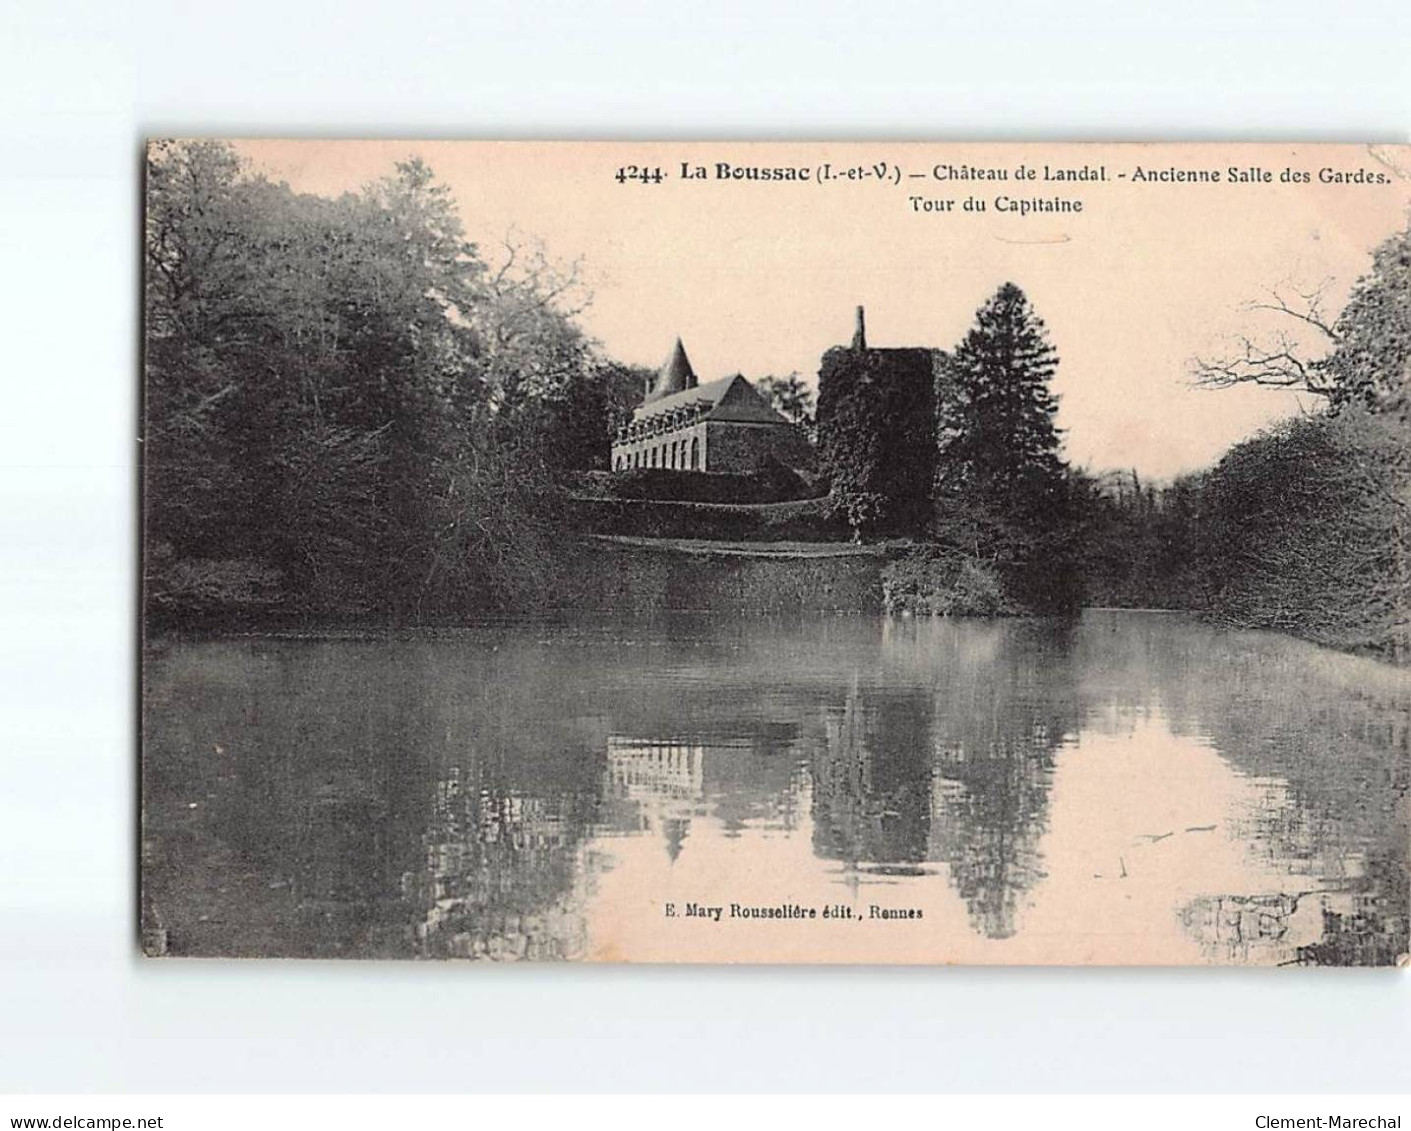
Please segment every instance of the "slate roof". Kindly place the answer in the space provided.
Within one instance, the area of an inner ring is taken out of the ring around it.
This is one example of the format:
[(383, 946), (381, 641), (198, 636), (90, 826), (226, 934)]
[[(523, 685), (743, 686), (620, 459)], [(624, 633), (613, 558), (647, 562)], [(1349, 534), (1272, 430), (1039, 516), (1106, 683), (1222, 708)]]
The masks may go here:
[(698, 380), (684, 349), (683, 343), (678, 335), (673, 349), (660, 369), (651, 389), (646, 398), (646, 402), (652, 402), (698, 386)]
[(787, 420), (772, 407), (747, 379), (739, 374), (687, 388), (654, 400), (649, 400), (634, 411), (634, 421), (644, 421), (652, 419), (660, 414), (700, 404), (706, 409), (705, 420), (787, 425)]

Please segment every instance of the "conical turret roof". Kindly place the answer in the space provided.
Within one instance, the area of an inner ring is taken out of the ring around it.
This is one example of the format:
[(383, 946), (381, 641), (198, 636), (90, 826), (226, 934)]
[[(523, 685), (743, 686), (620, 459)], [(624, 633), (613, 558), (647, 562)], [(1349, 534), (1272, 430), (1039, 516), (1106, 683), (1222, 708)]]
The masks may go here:
[(683, 343), (678, 335), (673, 349), (658, 373), (656, 380), (650, 393), (646, 399), (648, 403), (697, 386), (698, 380), (684, 349)]

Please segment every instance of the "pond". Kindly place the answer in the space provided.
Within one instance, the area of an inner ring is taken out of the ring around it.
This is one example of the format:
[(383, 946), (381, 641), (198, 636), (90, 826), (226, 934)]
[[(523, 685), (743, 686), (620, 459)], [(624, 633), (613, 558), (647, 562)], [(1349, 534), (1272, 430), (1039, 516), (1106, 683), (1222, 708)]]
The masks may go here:
[(1411, 776), (1411, 681), (1405, 672), (1277, 635), (1219, 630), (1178, 614), (1091, 610), (1075, 620), (901, 620), (867, 617), (504, 624), (369, 638), (172, 640), (150, 647), (145, 661), (143, 911), (150, 949), (181, 955), (781, 962), (1391, 964), (1408, 951), (1408, 780)]

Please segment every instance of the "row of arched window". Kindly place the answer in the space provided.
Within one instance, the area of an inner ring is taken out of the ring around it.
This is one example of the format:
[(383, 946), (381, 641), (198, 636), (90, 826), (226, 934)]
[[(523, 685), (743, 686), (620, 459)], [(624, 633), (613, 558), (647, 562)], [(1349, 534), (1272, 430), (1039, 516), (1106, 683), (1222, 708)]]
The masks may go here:
[(619, 470), (646, 467), (660, 467), (678, 469), (700, 470), (699, 438), (693, 437), (688, 440), (684, 439), (661, 443), (653, 447), (618, 456), (615, 461), (615, 468)]

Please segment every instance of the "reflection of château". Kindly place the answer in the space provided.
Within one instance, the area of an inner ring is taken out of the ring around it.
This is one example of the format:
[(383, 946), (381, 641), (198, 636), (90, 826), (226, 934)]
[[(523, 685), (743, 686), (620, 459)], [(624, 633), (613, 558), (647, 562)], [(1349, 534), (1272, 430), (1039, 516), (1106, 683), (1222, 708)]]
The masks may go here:
[(788, 830), (795, 826), (798, 779), (793, 725), (758, 722), (730, 735), (674, 741), (615, 736), (608, 738), (600, 832), (605, 833), (661, 835), (671, 860), (679, 858), (694, 819), (708, 813), (730, 838), (747, 826)]
[(612, 795), (634, 800), (696, 800), (702, 795), (703, 749), (699, 744), (665, 743), (611, 736), (608, 740), (607, 781)]
[(700, 810), (703, 794), (704, 748), (698, 744), (659, 742), (609, 736), (604, 788), (605, 803), (616, 808), (619, 820), (613, 823), (622, 831), (659, 834), (664, 838), (668, 854), (673, 861), (679, 857), (689, 831), (691, 817)]

